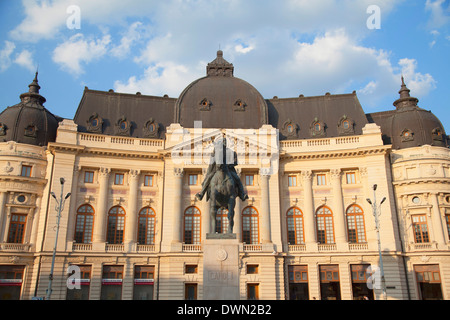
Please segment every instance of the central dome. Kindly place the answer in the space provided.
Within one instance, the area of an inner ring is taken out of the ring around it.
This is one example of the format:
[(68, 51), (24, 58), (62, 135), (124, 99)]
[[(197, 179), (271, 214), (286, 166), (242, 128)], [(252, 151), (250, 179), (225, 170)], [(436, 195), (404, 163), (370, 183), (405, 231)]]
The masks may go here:
[(262, 96), (254, 87), (244, 80), (234, 77), (234, 68), (232, 64), (223, 59), (223, 52), (219, 50), (217, 53), (217, 58), (207, 65), (207, 76), (199, 79), (193, 82), (182, 92), (175, 105), (175, 122), (180, 123), (183, 127), (190, 128), (194, 128), (194, 121), (202, 121), (202, 128), (241, 128), (245, 129), (252, 128), (256, 129), (268, 123), (268, 118), (267, 105), (265, 100)]

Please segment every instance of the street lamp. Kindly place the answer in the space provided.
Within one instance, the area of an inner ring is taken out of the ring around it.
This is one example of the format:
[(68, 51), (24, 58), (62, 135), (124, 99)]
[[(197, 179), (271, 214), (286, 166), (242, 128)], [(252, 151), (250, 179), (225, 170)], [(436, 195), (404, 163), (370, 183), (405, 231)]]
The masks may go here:
[(370, 198), (365, 199), (372, 207), (373, 211), (373, 215), (375, 219), (376, 229), (377, 233), (377, 237), (379, 256), (379, 262), (381, 274), (381, 281), (383, 293), (384, 300), (388, 299), (387, 298), (386, 293), (386, 285), (385, 281), (383, 264), (381, 248), (380, 237), (380, 224), (379, 217), (381, 213), (381, 210), (377, 210), (378, 208), (381, 209), (381, 205), (385, 202), (386, 198), (386, 197), (383, 198), (378, 206), (377, 207), (376, 200), (376, 194), (377, 184), (373, 184), (373, 189), (374, 193), (373, 204)]
[(50, 193), (53, 198), (55, 199), (56, 203), (55, 209), (57, 212), (57, 219), (56, 234), (54, 247), (53, 252), (51, 267), (51, 269), (49, 277), (49, 283), (47, 291), (46, 300), (50, 300), (51, 295), (52, 291), (52, 284), (54, 267), (55, 261), (57, 244), (60, 224), (61, 213), (64, 208), (64, 204), (66, 200), (70, 197), (71, 193), (67, 193), (63, 199), (63, 191), (65, 179), (64, 178), (60, 178), (61, 188), (61, 193), (60, 198), (58, 201), (54, 192)]

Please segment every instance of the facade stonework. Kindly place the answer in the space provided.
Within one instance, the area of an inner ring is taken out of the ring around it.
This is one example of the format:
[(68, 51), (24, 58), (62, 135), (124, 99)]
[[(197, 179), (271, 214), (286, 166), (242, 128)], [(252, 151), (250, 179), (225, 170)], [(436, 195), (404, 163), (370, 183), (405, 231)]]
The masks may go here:
[[(236, 203), (234, 229), (238, 245), (238, 279), (240, 299), (282, 300), (287, 299), (390, 299), (395, 300), (450, 299), (450, 153), (447, 136), (439, 120), (417, 107), (417, 98), (411, 98), (404, 82), (394, 110), (365, 115), (355, 94), (281, 99), (263, 99), (251, 85), (233, 76), (234, 67), (219, 52), (216, 60), (208, 64), (206, 77), (190, 84), (177, 99), (86, 90), (74, 119), (63, 119), (52, 115), (59, 123), (53, 138), (30, 137), (29, 133), (10, 135), (16, 115), (10, 107), (0, 114), (0, 125), (5, 137), (0, 144), (0, 299), (28, 299), (47, 296), (53, 251), (56, 244), (51, 300), (77, 299), (159, 299), (163, 300), (204, 299), (204, 245), (210, 225), (209, 204), (205, 198), (199, 201), (195, 196), (201, 189), (213, 143), (218, 137), (225, 138), (238, 156), (239, 163), (236, 170), (250, 199)], [(37, 105), (22, 101), (15, 109), (37, 108), (40, 113), (46, 112), (35, 76), (28, 95)], [(384, 296), (381, 278), (376, 222), (369, 200), (375, 201), (379, 217), (379, 234), (386, 288)], [(62, 186), (59, 178), (65, 178), (63, 195), (71, 192), (62, 209), (57, 240), (57, 207)], [(423, 119), (420, 133), (414, 123), (416, 118)], [(227, 222), (224, 214), (218, 218), (222, 229)], [(50, 128), (37, 123), (35, 127)]]

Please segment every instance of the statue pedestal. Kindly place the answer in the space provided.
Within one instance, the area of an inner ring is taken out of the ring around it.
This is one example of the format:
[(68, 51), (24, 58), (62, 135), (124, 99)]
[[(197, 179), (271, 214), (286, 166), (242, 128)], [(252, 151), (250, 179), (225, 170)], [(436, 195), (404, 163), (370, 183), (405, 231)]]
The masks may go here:
[(203, 300), (240, 300), (239, 279), (239, 243), (235, 234), (218, 234), (208, 233), (203, 245)]

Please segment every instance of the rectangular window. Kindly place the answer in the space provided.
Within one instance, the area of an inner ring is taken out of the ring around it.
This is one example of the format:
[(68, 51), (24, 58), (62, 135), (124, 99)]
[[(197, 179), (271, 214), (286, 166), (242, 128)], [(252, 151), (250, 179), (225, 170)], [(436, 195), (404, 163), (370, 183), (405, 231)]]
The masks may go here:
[(116, 173), (115, 176), (115, 180), (114, 184), (117, 185), (123, 185), (124, 181), (124, 174), (118, 173)]
[(94, 172), (90, 171), (86, 171), (84, 177), (84, 182), (87, 183), (93, 183)]
[(197, 185), (197, 181), (198, 175), (196, 174), (190, 174), (189, 177), (189, 185)]
[(428, 229), (427, 224), (426, 216), (424, 215), (414, 215), (416, 216), (412, 216), (412, 220), (414, 233), (415, 241), (417, 243), (428, 243), (429, 241)]
[(25, 266), (15, 265), (0, 265), (0, 300), (20, 300), (21, 289), (23, 278), (24, 270)]
[(100, 300), (121, 300), (122, 290), (123, 266), (112, 266), (104, 265), (103, 268), (102, 280), (101, 295)]
[(367, 282), (372, 275), (371, 270), (371, 265), (360, 265), (351, 265), (352, 284), (353, 300), (374, 300), (374, 294), (373, 289), (368, 289)]
[(185, 286), (185, 300), (197, 300), (197, 284), (195, 283), (186, 283)]
[(289, 187), (293, 187), (297, 186), (297, 177), (295, 176), (289, 176), (288, 179), (288, 185)]
[(247, 285), (247, 299), (250, 300), (258, 300), (259, 298), (259, 284), (250, 283), (248, 284)]
[(321, 300), (341, 300), (340, 293), (339, 267), (338, 265), (328, 265), (324, 266), (319, 266), (320, 278), (320, 284)]
[(134, 285), (133, 296), (133, 300), (153, 300), (154, 278), (154, 266), (135, 266)]
[(248, 186), (253, 186), (254, 184), (254, 175), (245, 175), (245, 185)]
[(308, 266), (296, 265), (294, 266), (289, 266), (288, 270), (289, 276), (289, 300), (309, 300), (308, 279)]
[[(89, 300), (90, 283), (91, 273), (91, 266), (80, 265), (72, 266), (73, 267), (78, 267), (79, 274), (73, 273), (69, 275), (69, 278), (72, 279), (72, 287), (67, 286), (67, 291), (66, 300)], [(80, 277), (77, 279), (79, 282), (79, 287), (76, 286), (75, 279), (74, 277)]]
[(445, 217), (447, 226), (447, 230), (449, 238), (450, 240), (450, 214), (446, 214)]
[(21, 176), (26, 177), (31, 177), (32, 166), (24, 165), (22, 165), (21, 172)]
[(419, 298), (422, 300), (443, 300), (443, 297), (440, 278), (439, 265), (415, 265), (414, 269), (419, 290)]
[(28, 217), (24, 214), (11, 214), (10, 224), (9, 228), (8, 237), (8, 243), (23, 243), (23, 239), (26, 225), (26, 217)]
[(185, 265), (185, 273), (188, 274), (197, 274), (198, 272), (198, 265)]
[(326, 175), (324, 174), (317, 174), (317, 185), (324, 186), (322, 185), (326, 185)]
[(153, 186), (153, 175), (145, 175), (144, 180), (144, 186)]
[(356, 184), (356, 176), (355, 172), (348, 172), (350, 173), (346, 173), (346, 176), (347, 184)]
[(247, 265), (247, 274), (258, 274), (259, 272), (259, 266), (257, 265)]

